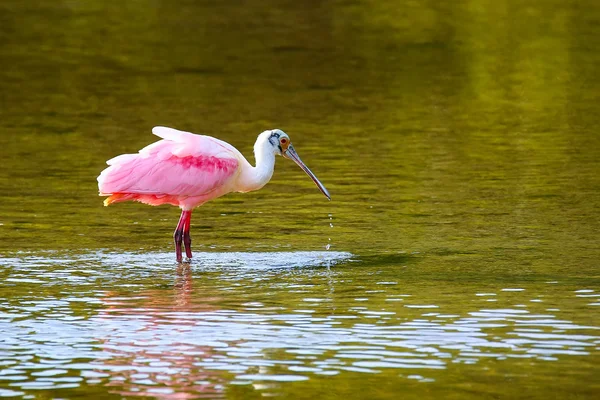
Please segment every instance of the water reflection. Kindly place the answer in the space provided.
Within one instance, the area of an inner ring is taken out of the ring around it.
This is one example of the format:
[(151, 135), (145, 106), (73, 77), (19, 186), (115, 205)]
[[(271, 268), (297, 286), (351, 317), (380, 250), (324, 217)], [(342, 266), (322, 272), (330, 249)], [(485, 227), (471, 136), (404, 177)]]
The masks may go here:
[[(122, 396), (144, 396), (153, 395), (168, 399), (202, 398), (222, 398), (226, 379), (217, 372), (195, 368), (196, 360), (211, 357), (216, 342), (191, 346), (181, 339), (191, 334), (194, 320), (174, 318), (178, 314), (214, 310), (210, 304), (221, 299), (214, 296), (205, 300), (200, 292), (195, 294), (200, 302), (206, 301), (206, 306), (191, 307), (193, 284), (191, 265), (183, 264), (178, 266), (174, 287), (174, 294), (165, 301), (163, 291), (149, 291), (141, 294), (142, 303), (133, 308), (128, 307), (130, 302), (115, 293), (110, 293), (102, 300), (106, 308), (99, 313), (98, 318), (104, 320), (106, 325), (129, 325), (128, 333), (118, 329), (118, 334), (99, 339), (102, 351), (110, 355), (108, 361), (97, 367), (94, 372), (108, 378), (111, 391)], [(143, 320), (143, 324), (127, 324), (130, 319)], [(168, 310), (166, 316), (162, 310)]]
[[(587, 326), (557, 316), (560, 310), (539, 312), (526, 305), (507, 303), (522, 302), (529, 287), (499, 287), (492, 290), (455, 291), (452, 303), (463, 305), (450, 309), (443, 301), (438, 303), (409, 283), (384, 279), (363, 265), (364, 279), (353, 279), (362, 265), (346, 253), (285, 253), (294, 266), (281, 266), (281, 253), (211, 253), (203, 261), (173, 269), (169, 254), (124, 254), (97, 252), (77, 256), (23, 256), (0, 259), (2, 275), (0, 294), (5, 294), (17, 283), (31, 287), (30, 292), (2, 300), (0, 317), (1, 385), (12, 390), (74, 389), (82, 385), (96, 385), (121, 396), (154, 396), (164, 398), (223, 398), (228, 384), (276, 394), (286, 383), (348, 373), (376, 375), (396, 371), (408, 379), (425, 383), (435, 381), (435, 372), (479, 363), (482, 359), (558, 361), (562, 357), (585, 357), (598, 353), (598, 326)], [(592, 288), (566, 291), (571, 300), (589, 302), (588, 298), (597, 294)]]

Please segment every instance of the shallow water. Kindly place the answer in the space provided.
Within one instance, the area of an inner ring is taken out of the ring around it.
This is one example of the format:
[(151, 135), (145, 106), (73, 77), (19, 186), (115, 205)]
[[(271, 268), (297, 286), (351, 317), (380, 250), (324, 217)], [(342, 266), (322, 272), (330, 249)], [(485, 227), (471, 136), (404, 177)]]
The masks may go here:
[[(500, 283), (458, 285), (445, 281), (432, 282), (397, 265), (372, 266), (349, 253), (324, 252), (200, 253), (196, 263), (174, 267), (171, 253), (117, 253), (99, 251), (76, 255), (24, 254), (0, 260), (2, 271), (0, 333), (2, 340), (2, 394), (22, 394), (51, 389), (56, 397), (76, 397), (80, 395), (151, 396), (180, 398), (181, 393), (208, 398), (287, 394), (294, 397), (325, 396), (328, 392), (355, 386), (384, 399), (400, 393), (417, 397), (431, 390), (458, 397), (521, 393), (516, 388), (498, 387), (495, 381), (508, 379), (538, 392), (540, 384), (564, 393), (592, 394), (599, 386), (593, 382), (600, 338), (599, 328), (593, 325), (600, 298), (597, 291), (559, 282), (523, 282), (516, 287)], [(349, 398), (364, 398), (364, 392), (348, 393)], [(565, 369), (557, 382), (556, 368)]]
[[(276, 395), (291, 398), (596, 398), (600, 390), (600, 289), (598, 232), (600, 228), (600, 101), (600, 7), (595, 3), (458, 1), (449, 5), (420, 1), (400, 5), (390, 1), (252, 2), (134, 1), (112, 6), (99, 1), (46, 2), (5, 0), (0, 5), (0, 309), (0, 397), (112, 398), (251, 398)], [(294, 164), (278, 158), (274, 180), (259, 192), (229, 195), (195, 210), (192, 220), (194, 260), (178, 267), (170, 239), (178, 218), (177, 209), (125, 203), (104, 208), (94, 180), (110, 157), (135, 151), (156, 139), (149, 131), (155, 124), (219, 136), (250, 156), (257, 133), (277, 126), (288, 133), (300, 155), (333, 195), (329, 203)]]

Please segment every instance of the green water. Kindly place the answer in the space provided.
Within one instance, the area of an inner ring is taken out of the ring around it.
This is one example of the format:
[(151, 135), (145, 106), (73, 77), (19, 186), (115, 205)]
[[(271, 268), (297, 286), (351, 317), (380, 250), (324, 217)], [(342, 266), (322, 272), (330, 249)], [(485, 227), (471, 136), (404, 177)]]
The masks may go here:
[[(63, 1), (2, 0), (0, 8), (0, 396), (32, 398), (189, 398), (398, 399), (597, 398), (600, 392), (600, 245), (600, 3), (593, 1), (286, 1)], [(149, 131), (157, 124), (213, 135), (230, 142), (250, 159), (255, 137), (265, 129), (280, 128), (288, 133), (301, 157), (332, 193), (329, 203), (294, 163), (278, 158), (273, 180), (259, 192), (229, 195), (195, 210), (191, 225), (195, 258), (191, 265), (176, 266), (171, 236), (180, 214), (176, 208), (125, 204), (103, 207), (95, 179), (110, 157), (142, 148), (156, 139)]]

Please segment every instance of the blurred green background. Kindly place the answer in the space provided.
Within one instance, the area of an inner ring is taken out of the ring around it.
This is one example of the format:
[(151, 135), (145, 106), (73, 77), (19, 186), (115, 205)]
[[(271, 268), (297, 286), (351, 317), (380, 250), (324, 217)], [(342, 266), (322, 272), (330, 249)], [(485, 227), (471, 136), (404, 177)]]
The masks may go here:
[(305, 249), (323, 245), (329, 235), (328, 214), (338, 221), (332, 244), (351, 251), (397, 250), (504, 253), (536, 251), (535, 260), (549, 255), (568, 263), (583, 248), (597, 259), (598, 189), (600, 62), (598, 23), (600, 8), (596, 2), (455, 1), (451, 2), (339, 1), (167, 1), (3, 1), (0, 6), (0, 106), (2, 165), (0, 172), (1, 208), (0, 247), (1, 251), (70, 248), (164, 248), (176, 223), (177, 212), (167, 207), (153, 210), (134, 204), (102, 209), (95, 181), (106, 160), (120, 153), (133, 152), (156, 139), (149, 129), (158, 124), (216, 136), (233, 144), (252, 160), (252, 143), (260, 131), (277, 127), (289, 132), (301, 156), (332, 192), (334, 202), (324, 202), (309, 180), (291, 163), (279, 159), (273, 183), (258, 193), (231, 196), (206, 205), (195, 216), (197, 243), (225, 244), (245, 249), (254, 246), (260, 226), (261, 242), (283, 244)]
[[(540, 295), (564, 297), (565, 317), (595, 330), (600, 326), (599, 309), (542, 284), (549, 281), (565, 283), (564, 291), (600, 289), (598, 232), (600, 227), (600, 1), (558, 1), (477, 0), (465, 1), (322, 0), (216, 1), (171, 0), (86, 1), (1, 0), (0, 5), (0, 256), (47, 256), (49, 250), (78, 256), (95, 250), (169, 252), (179, 210), (125, 203), (105, 208), (97, 194), (96, 178), (110, 157), (133, 152), (156, 140), (150, 129), (157, 124), (214, 136), (233, 144), (253, 162), (252, 147), (259, 132), (278, 127), (289, 134), (301, 157), (332, 193), (329, 203), (293, 163), (278, 158), (273, 181), (259, 192), (228, 195), (195, 211), (191, 226), (195, 249), (202, 251), (290, 251), (331, 249), (355, 254), (364, 272), (350, 271), (347, 279), (362, 277), (365, 270), (378, 271), (392, 278), (412, 269), (407, 278), (433, 302), (445, 289), (454, 293), (447, 303), (466, 312), (456, 287), (471, 291), (506, 284), (531, 284)], [(559, 376), (566, 365), (582, 371), (561, 381), (561, 398), (593, 396), (592, 377), (598, 374), (597, 339), (586, 364), (547, 364), (544, 377)], [(547, 380), (530, 380), (530, 396), (551, 398), (560, 388)], [(509, 379), (501, 373), (484, 385), (484, 391), (511, 391)], [(465, 392), (435, 385), (432, 393), (461, 397)], [(347, 378), (348, 399), (362, 386)], [(16, 286), (9, 293), (28, 293), (29, 288)], [(393, 399), (397, 388), (381, 394)]]

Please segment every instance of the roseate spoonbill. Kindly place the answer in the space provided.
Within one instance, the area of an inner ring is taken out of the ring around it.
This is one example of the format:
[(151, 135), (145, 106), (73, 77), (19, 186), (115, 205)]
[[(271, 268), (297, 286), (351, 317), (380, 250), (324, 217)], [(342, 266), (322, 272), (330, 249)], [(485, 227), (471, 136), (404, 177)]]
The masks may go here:
[(123, 154), (107, 161), (108, 166), (98, 177), (99, 196), (110, 196), (104, 200), (104, 205), (131, 200), (155, 206), (165, 204), (180, 206), (182, 212), (174, 234), (177, 261), (182, 262), (182, 242), (185, 248), (187, 258), (192, 258), (190, 228), (192, 210), (206, 202), (231, 192), (247, 192), (260, 189), (271, 179), (274, 170), (275, 156), (281, 155), (294, 161), (313, 181), (324, 195), (330, 200), (329, 192), (301, 160), (293, 147), (287, 134), (278, 129), (264, 131), (258, 137), (254, 146), (256, 166), (252, 166), (236, 148), (229, 144), (213, 137), (195, 134), (165, 127), (154, 127), (151, 132), (162, 139), (145, 147), (136, 154)]

